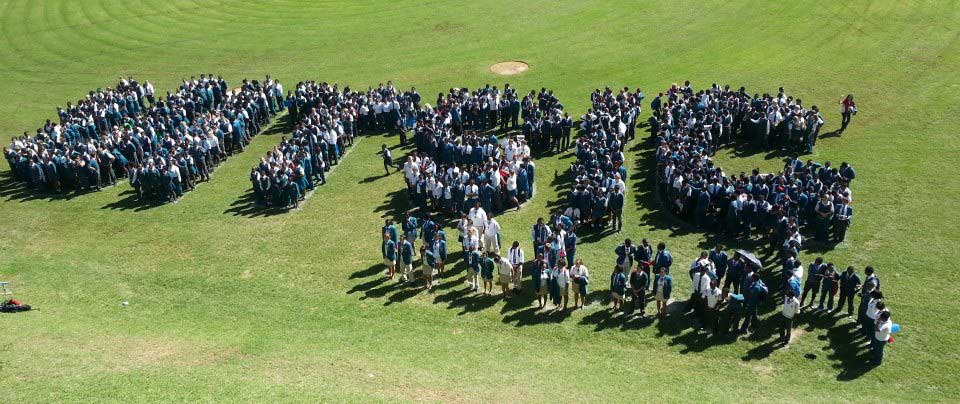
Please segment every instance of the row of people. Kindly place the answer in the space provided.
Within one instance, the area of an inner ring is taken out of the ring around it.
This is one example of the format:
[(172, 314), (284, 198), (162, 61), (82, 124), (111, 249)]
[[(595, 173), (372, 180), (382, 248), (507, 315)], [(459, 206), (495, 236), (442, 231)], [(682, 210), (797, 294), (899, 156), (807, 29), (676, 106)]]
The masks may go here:
[(165, 98), (151, 108), (148, 115), (136, 123), (112, 134), (106, 142), (122, 143), (121, 155), (126, 164), (126, 174), (139, 199), (147, 200), (177, 202), (185, 193), (194, 189), (197, 183), (207, 181), (216, 167), (230, 156), (241, 152), (279, 111), (275, 106), (277, 97), (267, 94), (276, 84), (268, 75), (264, 82), (244, 79), (239, 88), (230, 91), (225, 80), (202, 75), (198, 79), (184, 80), (176, 92), (168, 92)]
[(386, 102), (397, 95), (391, 81), (386, 87), (370, 88), (364, 92), (354, 91), (348, 86), (341, 88), (336, 84), (312, 81), (302, 81), (296, 84), (286, 103), (290, 110), (289, 119), (294, 123), (290, 138), (283, 137), (277, 146), (265, 153), (258, 164), (251, 169), (250, 177), (256, 205), (286, 209), (297, 208), (308, 192), (317, 186), (326, 183), (326, 172), (339, 163), (347, 148), (351, 147), (361, 128), (374, 127), (366, 121), (367, 117), (361, 118), (361, 109), (370, 103)]

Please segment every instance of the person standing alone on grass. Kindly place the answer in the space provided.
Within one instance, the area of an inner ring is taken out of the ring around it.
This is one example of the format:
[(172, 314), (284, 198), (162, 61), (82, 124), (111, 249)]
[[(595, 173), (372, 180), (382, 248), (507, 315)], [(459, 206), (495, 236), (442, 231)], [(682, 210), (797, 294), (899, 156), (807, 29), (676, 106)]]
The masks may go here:
[(389, 175), (389, 168), (393, 165), (392, 154), (390, 150), (386, 144), (382, 144), (380, 152), (377, 154), (380, 154), (383, 161), (383, 165), (385, 170), (385, 175)]
[(853, 115), (857, 113), (857, 108), (852, 94), (849, 94), (845, 97), (840, 99), (839, 103), (841, 107), (841, 112), (842, 118), (841, 127), (839, 131), (841, 134), (844, 132), (851, 121)]

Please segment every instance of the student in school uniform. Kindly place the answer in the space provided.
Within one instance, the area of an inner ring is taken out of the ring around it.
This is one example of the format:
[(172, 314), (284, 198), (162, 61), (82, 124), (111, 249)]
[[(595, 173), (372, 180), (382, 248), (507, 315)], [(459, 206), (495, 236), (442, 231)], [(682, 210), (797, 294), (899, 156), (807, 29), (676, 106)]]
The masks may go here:
[(484, 226), (483, 235), (484, 250), (488, 252), (499, 254), (500, 250), (499, 240), (501, 227), (497, 221), (491, 217), (488, 217)]
[(840, 275), (839, 300), (837, 305), (836, 312), (842, 311), (845, 302), (847, 305), (847, 316), (852, 318), (853, 312), (854, 297), (861, 288), (861, 279), (855, 272), (855, 268), (852, 266), (848, 266), (848, 268)]
[(424, 281), (424, 289), (429, 291), (432, 287), (435, 262), (433, 251), (427, 248), (427, 244), (420, 247), (421, 263), (421, 276)]
[(537, 300), (540, 309), (545, 308), (547, 301), (548, 289), (548, 285), (550, 278), (550, 270), (546, 261), (544, 260), (539, 260), (534, 262), (534, 264), (531, 270), (531, 275), (533, 279), (533, 287)]
[(796, 296), (795, 291), (791, 289), (786, 291), (786, 295), (784, 298), (782, 309), (782, 327), (780, 331), (780, 342), (785, 345), (789, 343), (791, 336), (793, 325), (793, 320), (795, 316), (799, 311), (800, 307), (800, 303)]
[(649, 276), (644, 268), (647, 262), (641, 262), (640, 265), (636, 266), (631, 273), (629, 279), (629, 283), (631, 291), (632, 302), (631, 313), (637, 313), (638, 316), (643, 317), (645, 316), (646, 297), (646, 293), (650, 283)]
[(718, 335), (720, 330), (720, 324), (719, 320), (720, 316), (720, 303), (722, 299), (722, 291), (717, 280), (712, 280), (709, 287), (702, 292), (701, 298), (704, 305), (703, 328), (707, 329), (714, 335)]
[(801, 308), (809, 291), (810, 292), (811, 298), (809, 306), (812, 306), (816, 300), (817, 295), (819, 291), (823, 273), (825, 267), (822, 257), (817, 257), (814, 262), (810, 264), (807, 270), (807, 278), (800, 298)]
[(387, 278), (392, 279), (396, 270), (397, 249), (396, 242), (390, 239), (390, 234), (386, 232), (383, 233), (382, 253), (384, 265), (388, 268)]
[(610, 283), (611, 296), (613, 305), (611, 311), (614, 313), (621, 309), (626, 289), (626, 276), (624, 275), (622, 266), (616, 265), (613, 274), (612, 272)]
[(828, 300), (826, 308), (827, 312), (833, 310), (834, 298), (837, 292), (839, 277), (836, 271), (833, 263), (828, 263), (823, 273), (821, 287), (821, 296), (817, 310), (824, 310), (824, 299)]
[(400, 253), (402, 269), (401, 282), (407, 282), (413, 270), (414, 250), (414, 246), (406, 237), (406, 235), (401, 235), (400, 238), (401, 244)]
[(551, 271), (551, 293), (555, 309), (561, 309), (561, 302), (562, 304), (562, 309), (566, 310), (568, 305), (570, 280), (569, 272), (564, 261), (559, 261), (557, 266)]
[(842, 202), (837, 204), (835, 207), (834, 226), (834, 242), (839, 243), (844, 241), (847, 230), (852, 222), (853, 210), (848, 198), (842, 198)]
[(502, 292), (501, 296), (505, 299), (510, 299), (510, 288), (513, 277), (513, 265), (507, 257), (496, 255), (493, 256), (498, 266), (498, 278), (497, 282), (501, 287)]
[[(389, 168), (393, 165), (392, 154), (390, 150), (386, 144), (382, 144), (380, 152), (378, 152), (381, 156), (383, 162), (383, 166), (385, 170), (385, 175), (389, 175)], [(396, 169), (399, 170), (399, 168)]]
[(664, 317), (666, 313), (665, 310), (671, 295), (672, 289), (672, 278), (668, 273), (667, 267), (659, 267), (659, 273), (654, 277), (653, 292), (657, 305), (657, 313), (658, 317)]
[(633, 261), (636, 255), (637, 249), (632, 243), (631, 239), (625, 239), (624, 243), (615, 248), (615, 253), (617, 256), (616, 262), (617, 266), (621, 268), (621, 272), (629, 271), (633, 265)]
[(480, 277), (482, 262), (483, 258), (477, 246), (472, 245), (468, 247), (467, 258), (467, 268), (466, 283), (469, 285), (467, 290), (476, 291), (480, 288)]
[(583, 263), (582, 259), (577, 258), (570, 270), (570, 276), (572, 284), (574, 301), (574, 308), (582, 308), (586, 303), (586, 298), (588, 293), (589, 275), (588, 268)]
[(483, 284), (483, 294), (488, 295), (492, 294), (495, 262), (493, 257), (494, 253), (489, 251), (485, 251), (483, 261), (482, 259), (481, 276)]
[(666, 248), (666, 244), (664, 242), (660, 242), (657, 247), (657, 252), (653, 259), (654, 265), (654, 270), (658, 272), (660, 268), (664, 268), (666, 270), (666, 274), (669, 274), (672, 263), (672, 256)]
[(884, 349), (890, 338), (893, 324), (891, 319), (891, 315), (889, 311), (884, 311), (879, 314), (875, 324), (876, 331), (873, 334), (871, 345), (873, 356), (871, 364), (875, 366), (882, 364), (884, 353)]
[(523, 266), (525, 259), (523, 250), (520, 248), (519, 241), (514, 241), (507, 255), (512, 267), (512, 282), (514, 290), (519, 293), (521, 289), (522, 280)]
[(434, 255), (436, 269), (439, 276), (442, 276), (444, 268), (445, 263), (447, 258), (447, 253), (446, 242), (442, 234), (438, 231), (435, 235), (434, 243), (433, 241), (432, 246), (432, 251)]

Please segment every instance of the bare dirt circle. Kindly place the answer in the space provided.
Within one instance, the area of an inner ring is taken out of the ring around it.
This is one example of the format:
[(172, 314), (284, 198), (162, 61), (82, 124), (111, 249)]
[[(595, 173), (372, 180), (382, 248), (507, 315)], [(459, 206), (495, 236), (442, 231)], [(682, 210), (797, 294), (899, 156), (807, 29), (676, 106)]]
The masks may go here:
[(520, 61), (504, 61), (491, 65), (490, 70), (491, 72), (502, 75), (513, 75), (521, 73), (529, 69), (529, 65), (527, 63)]

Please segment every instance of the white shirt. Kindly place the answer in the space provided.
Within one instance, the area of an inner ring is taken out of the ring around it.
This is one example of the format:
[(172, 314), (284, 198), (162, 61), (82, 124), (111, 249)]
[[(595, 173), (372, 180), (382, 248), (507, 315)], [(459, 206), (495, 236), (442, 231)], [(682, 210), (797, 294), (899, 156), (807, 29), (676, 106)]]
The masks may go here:
[(877, 326), (874, 336), (876, 340), (881, 341), (885, 341), (889, 340), (890, 335), (892, 331), (892, 321), (888, 319), (888, 320), (881, 323)]
[(586, 266), (580, 265), (575, 265), (570, 269), (569, 273), (571, 277), (578, 277), (576, 276), (585, 277), (589, 277), (588, 273), (588, 269)]
[(722, 295), (722, 290), (718, 287), (709, 288), (703, 292), (702, 297), (706, 299), (707, 304), (709, 308), (716, 308)]
[(795, 297), (789, 297), (785, 296), (782, 311), (783, 316), (787, 318), (792, 319), (796, 314), (799, 310), (800, 306), (799, 300)]
[(475, 225), (483, 226), (487, 222), (487, 217), (485, 211), (481, 208), (471, 208), (468, 217)]
[(508, 276), (512, 274), (513, 267), (510, 261), (503, 257), (501, 257), (499, 263), (499, 274)]
[(568, 270), (564, 268), (558, 268), (551, 272), (553, 276), (557, 281), (558, 285), (560, 289), (566, 288), (569, 283), (570, 279), (570, 275)]
[(866, 314), (870, 319), (875, 320), (878, 318), (879, 311), (876, 306), (880, 299), (872, 299), (868, 301), (868, 306)]
[(500, 231), (500, 224), (493, 219), (489, 219), (486, 223), (484, 230), (484, 234), (489, 237), (495, 237)]
[(508, 252), (509, 259), (512, 265), (521, 265), (524, 261), (524, 253), (521, 248), (517, 247), (518, 248), (511, 248)]

